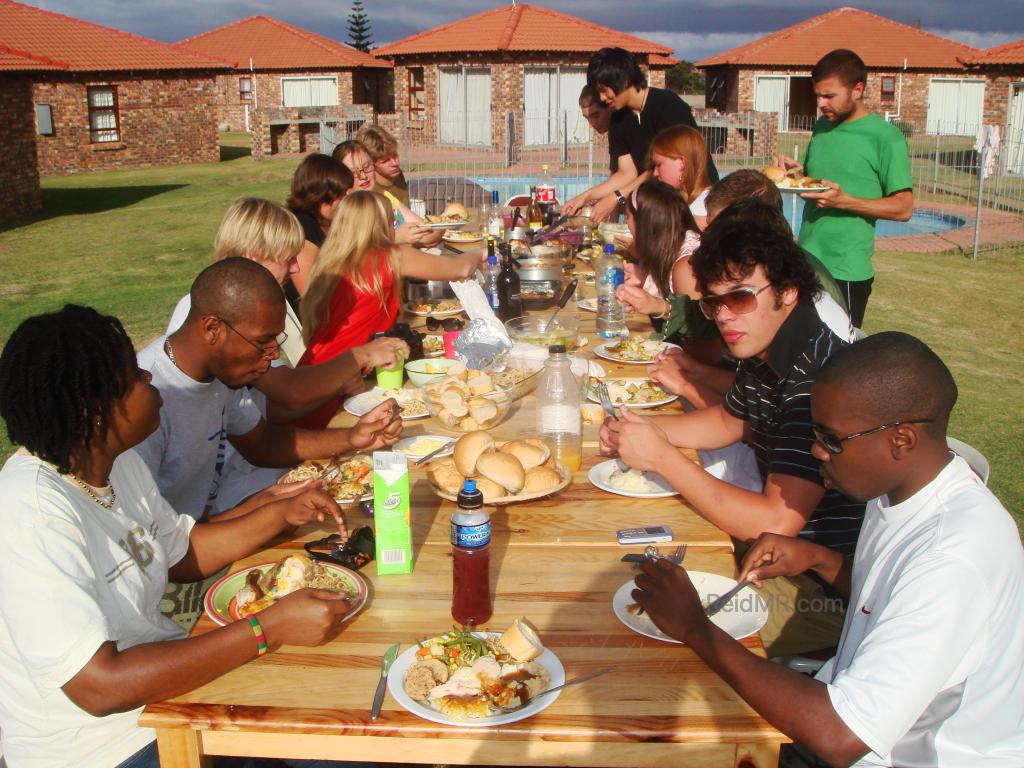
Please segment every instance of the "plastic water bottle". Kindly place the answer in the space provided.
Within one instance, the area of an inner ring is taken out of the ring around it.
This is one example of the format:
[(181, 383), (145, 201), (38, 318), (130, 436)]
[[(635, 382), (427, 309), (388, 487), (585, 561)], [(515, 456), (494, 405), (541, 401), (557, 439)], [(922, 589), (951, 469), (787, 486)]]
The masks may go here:
[(624, 282), (624, 270), (622, 262), (616, 255), (612, 244), (606, 244), (602, 255), (595, 266), (595, 277), (597, 296), (597, 306), (596, 328), (599, 338), (610, 340), (626, 338), (628, 334), (624, 311), (616, 296), (616, 288)]
[(582, 422), (580, 410), (580, 384), (571, 370), (571, 365), (564, 345), (554, 345), (549, 348), (549, 354), (537, 390), (537, 431), (553, 450), (556, 460), (574, 473), (580, 468), (582, 453)]
[(503, 212), (499, 202), (499, 194), (497, 190), (492, 190), (491, 204), (488, 210), (487, 217), (487, 232), (488, 236), (497, 240), (503, 239), (504, 235), (504, 223)]
[(457, 495), (458, 508), (453, 514), (451, 520), (451, 537), (453, 565), (452, 617), (459, 623), (465, 625), (471, 623), (478, 627), (491, 618), (492, 610), (489, 576), (489, 549), (491, 525), (489, 515), (483, 504), (483, 495), (476, 487), (476, 480), (466, 479), (463, 488)]
[(489, 305), (497, 314), (499, 307), (498, 278), (501, 268), (498, 264), (495, 251), (494, 238), (488, 238), (487, 249), (487, 264), (483, 271), (483, 289)]

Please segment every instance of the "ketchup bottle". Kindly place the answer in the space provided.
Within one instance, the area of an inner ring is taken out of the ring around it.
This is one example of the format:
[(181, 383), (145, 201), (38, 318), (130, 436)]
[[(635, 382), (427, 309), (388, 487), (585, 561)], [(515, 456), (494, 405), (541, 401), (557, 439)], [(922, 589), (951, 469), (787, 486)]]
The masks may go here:
[(452, 615), (456, 622), (465, 625), (470, 623), (479, 626), (489, 620), (492, 614), (492, 605), (489, 578), (489, 549), (491, 525), (489, 515), (483, 505), (483, 497), (474, 480), (467, 479), (457, 497), (458, 509), (451, 517), (451, 535), (453, 566), (453, 584)]

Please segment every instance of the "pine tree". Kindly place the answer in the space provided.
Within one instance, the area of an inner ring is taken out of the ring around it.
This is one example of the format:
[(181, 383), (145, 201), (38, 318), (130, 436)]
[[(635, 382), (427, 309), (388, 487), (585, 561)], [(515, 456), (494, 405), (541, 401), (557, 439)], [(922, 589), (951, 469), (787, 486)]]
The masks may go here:
[(363, 7), (362, 0), (353, 0), (353, 5), (348, 17), (347, 27), (349, 35), (350, 45), (361, 51), (368, 52), (373, 45), (372, 31), (370, 21)]

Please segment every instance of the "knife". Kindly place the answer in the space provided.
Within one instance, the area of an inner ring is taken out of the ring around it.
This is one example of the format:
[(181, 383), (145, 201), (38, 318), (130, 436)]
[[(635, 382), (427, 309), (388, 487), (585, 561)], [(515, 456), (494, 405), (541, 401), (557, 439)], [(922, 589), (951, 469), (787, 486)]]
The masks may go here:
[(707, 617), (713, 616), (728, 604), (732, 598), (744, 588), (749, 585), (749, 581), (744, 580), (738, 583), (723, 595), (717, 598), (705, 608), (704, 612)]
[(381, 667), (381, 676), (377, 686), (371, 710), (371, 720), (376, 720), (380, 713), (388, 674), (391, 667), (398, 655), (400, 644), (395, 644), (386, 651), (383, 657)]

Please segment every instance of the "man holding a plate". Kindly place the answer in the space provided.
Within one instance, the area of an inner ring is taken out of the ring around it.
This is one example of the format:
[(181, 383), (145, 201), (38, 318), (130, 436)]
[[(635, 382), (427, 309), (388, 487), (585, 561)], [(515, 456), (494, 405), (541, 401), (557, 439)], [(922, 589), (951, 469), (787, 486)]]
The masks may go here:
[(806, 201), (800, 233), (800, 244), (823, 262), (842, 288), (851, 318), (856, 327), (861, 328), (873, 280), (872, 256), (877, 218), (907, 222), (913, 212), (912, 180), (906, 139), (898, 128), (867, 110), (862, 100), (867, 76), (865, 64), (853, 50), (837, 49), (824, 56), (812, 69), (812, 80), (822, 117), (815, 124), (802, 166), (792, 159), (780, 155), (776, 162), (787, 171), (803, 171), (820, 180), (826, 191), (801, 194)]

